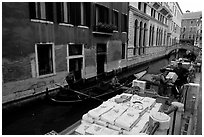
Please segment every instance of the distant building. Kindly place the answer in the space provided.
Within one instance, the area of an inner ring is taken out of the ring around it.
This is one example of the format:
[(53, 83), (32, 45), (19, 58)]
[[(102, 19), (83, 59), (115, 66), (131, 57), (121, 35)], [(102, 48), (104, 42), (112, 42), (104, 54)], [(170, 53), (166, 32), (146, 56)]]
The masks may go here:
[(182, 43), (189, 43), (195, 46), (197, 46), (201, 47), (202, 43), (202, 13), (201, 11), (197, 12), (193, 12), (187, 11), (187, 12), (183, 14), (182, 19), (181, 26), (182, 26), (181, 30), (180, 41)]

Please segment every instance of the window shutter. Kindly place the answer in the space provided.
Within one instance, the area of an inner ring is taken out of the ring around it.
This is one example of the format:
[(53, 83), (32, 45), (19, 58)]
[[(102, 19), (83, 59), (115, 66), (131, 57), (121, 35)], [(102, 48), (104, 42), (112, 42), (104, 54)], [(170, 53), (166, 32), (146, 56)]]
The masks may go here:
[(61, 2), (57, 2), (56, 4), (57, 10), (57, 21), (58, 23), (62, 23), (63, 21), (62, 7), (62, 3)]
[(29, 9), (30, 19), (36, 19), (36, 15), (35, 4), (34, 2), (29, 2)]
[(45, 3), (46, 11), (46, 20), (51, 21), (53, 21), (53, 3), (51, 2), (47, 2)]
[[(76, 2), (70, 2), (70, 15), (69, 13), (70, 17), (70, 22), (69, 23), (73, 25), (76, 25), (76, 21), (75, 20), (76, 16), (75, 12), (76, 6)], [(78, 12), (79, 12), (79, 11), (78, 10)]]
[(91, 11), (91, 6), (90, 2), (86, 2), (85, 5), (85, 14), (86, 22), (86, 26), (90, 27), (90, 19), (91, 13), (90, 15)]
[(76, 2), (75, 5), (75, 11), (74, 9), (75, 15), (75, 25), (82, 25), (81, 22), (81, 9), (80, 2)]

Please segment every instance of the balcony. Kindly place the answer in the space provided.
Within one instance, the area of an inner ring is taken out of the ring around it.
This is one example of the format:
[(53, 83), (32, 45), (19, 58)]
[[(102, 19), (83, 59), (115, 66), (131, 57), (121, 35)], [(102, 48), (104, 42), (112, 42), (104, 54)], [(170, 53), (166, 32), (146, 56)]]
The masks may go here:
[(154, 8), (159, 9), (161, 6), (160, 2), (154, 2), (153, 5)]
[(94, 31), (91, 33), (95, 34), (108, 35), (110, 35), (108, 36), (112, 35), (113, 31), (118, 29), (117, 28), (115, 25), (103, 23), (99, 22), (101, 23), (97, 23), (99, 24), (94, 27)]

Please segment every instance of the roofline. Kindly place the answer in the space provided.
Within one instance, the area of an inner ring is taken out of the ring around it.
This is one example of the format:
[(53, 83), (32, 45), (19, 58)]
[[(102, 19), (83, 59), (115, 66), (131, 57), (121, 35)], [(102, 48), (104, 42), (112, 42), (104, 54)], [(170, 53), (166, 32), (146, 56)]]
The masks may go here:
[(178, 7), (181, 12), (182, 15), (183, 13), (178, 3), (179, 2), (174, 2), (176, 3)]

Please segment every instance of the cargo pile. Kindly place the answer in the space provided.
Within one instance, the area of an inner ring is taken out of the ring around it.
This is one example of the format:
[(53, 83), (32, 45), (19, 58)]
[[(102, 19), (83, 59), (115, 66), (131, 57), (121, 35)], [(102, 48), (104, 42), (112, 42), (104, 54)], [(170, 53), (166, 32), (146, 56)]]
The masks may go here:
[[(89, 111), (85, 114), (83, 116), (80, 124), (75, 131), (76, 134), (83, 135), (130, 135), (143, 134), (147, 134), (147, 132), (146, 132), (149, 127), (149, 125), (153, 125), (148, 122), (152, 121), (152, 116), (159, 115), (157, 114), (160, 109), (162, 105), (161, 103), (156, 103), (156, 99), (148, 97), (143, 97), (136, 95), (124, 93), (123, 93), (119, 95), (117, 95), (104, 102), (99, 106)], [(167, 122), (167, 128), (169, 119), (165, 117), (166, 118), (162, 120), (164, 120), (168, 119)]]

